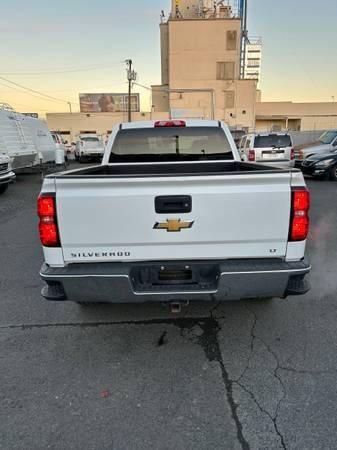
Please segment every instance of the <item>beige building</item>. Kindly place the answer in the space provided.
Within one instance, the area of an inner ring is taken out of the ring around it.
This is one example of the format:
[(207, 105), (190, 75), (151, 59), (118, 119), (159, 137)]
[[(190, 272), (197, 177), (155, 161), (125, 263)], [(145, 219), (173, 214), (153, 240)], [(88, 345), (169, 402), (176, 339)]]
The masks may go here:
[[(49, 129), (60, 133), (68, 143), (75, 142), (79, 134), (96, 134), (106, 139), (111, 132), (113, 126), (122, 122), (127, 122), (127, 113), (48, 113), (46, 117)], [(169, 117), (168, 113), (132, 113), (132, 120), (138, 121), (143, 120), (157, 120), (170, 118)]]
[(213, 118), (226, 121), (229, 125), (241, 128), (253, 128), (255, 122), (256, 80), (239, 80), (240, 65), (241, 19), (233, 17), (230, 7), (206, 8), (200, 12), (200, 2), (187, 1), (180, 1), (178, 11), (174, 0), (170, 19), (160, 25), (161, 37), (161, 54), (162, 86), (153, 86), (153, 103), (154, 111), (170, 111), (173, 117), (188, 117)]
[(328, 103), (304, 103), (282, 102), (258, 102), (256, 105), (256, 130), (261, 131), (284, 131), (288, 130), (295, 131), (306, 131), (323, 130), (337, 128), (337, 104), (332, 102)]

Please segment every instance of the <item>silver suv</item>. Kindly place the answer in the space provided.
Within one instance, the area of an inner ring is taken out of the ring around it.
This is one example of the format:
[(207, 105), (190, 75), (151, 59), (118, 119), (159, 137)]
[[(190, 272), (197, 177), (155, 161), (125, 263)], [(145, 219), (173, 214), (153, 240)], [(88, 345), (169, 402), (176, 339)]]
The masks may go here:
[(317, 142), (313, 142), (308, 144), (296, 147), (295, 150), (296, 166), (300, 167), (305, 159), (311, 156), (328, 154), (331, 152), (337, 151), (337, 130), (330, 130), (325, 132), (319, 137)]
[(254, 133), (243, 136), (240, 142), (239, 147), (240, 156), (243, 161), (255, 162), (267, 165), (272, 165), (272, 166), (289, 168), (290, 167), (294, 167), (295, 163), (295, 157), (292, 138), (288, 133), (274, 133)]

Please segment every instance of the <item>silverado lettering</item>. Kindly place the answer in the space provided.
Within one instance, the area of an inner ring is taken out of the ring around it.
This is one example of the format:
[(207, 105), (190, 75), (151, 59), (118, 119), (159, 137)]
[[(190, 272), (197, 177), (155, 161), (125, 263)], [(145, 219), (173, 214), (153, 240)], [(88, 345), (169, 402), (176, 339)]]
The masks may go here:
[(89, 252), (88, 253), (82, 252), (84, 253), (71, 253), (71, 257), (74, 258), (100, 258), (119, 257), (130, 257), (132, 253), (128, 252), (108, 252), (96, 253), (98, 252), (93, 253)]

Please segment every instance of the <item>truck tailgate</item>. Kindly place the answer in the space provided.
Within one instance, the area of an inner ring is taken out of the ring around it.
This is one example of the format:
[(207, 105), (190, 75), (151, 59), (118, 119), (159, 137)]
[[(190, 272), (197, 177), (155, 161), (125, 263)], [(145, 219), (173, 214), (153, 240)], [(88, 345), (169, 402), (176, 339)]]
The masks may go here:
[[(286, 255), (289, 229), (291, 196), (290, 182), (292, 173), (284, 171), (279, 173), (259, 173), (207, 176), (195, 176), (128, 178), (98, 177), (90, 178), (56, 178), (56, 199), (59, 230), (65, 262), (134, 261), (173, 260), (282, 257)], [(174, 213), (156, 213), (155, 198), (161, 196), (169, 197), (180, 196), (188, 196), (191, 200), (192, 212)]]

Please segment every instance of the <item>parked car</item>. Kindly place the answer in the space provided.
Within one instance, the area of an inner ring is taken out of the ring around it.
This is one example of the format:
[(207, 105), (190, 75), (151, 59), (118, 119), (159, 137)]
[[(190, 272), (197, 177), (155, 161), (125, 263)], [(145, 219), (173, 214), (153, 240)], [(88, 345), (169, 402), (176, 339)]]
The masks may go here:
[(64, 152), (65, 159), (67, 159), (68, 150), (66, 144), (68, 143), (64, 141), (62, 136), (58, 133), (54, 132), (51, 133), (53, 139), (56, 146), (56, 149), (61, 150)]
[(86, 134), (84, 135), (80, 135), (76, 143), (75, 154), (75, 159), (79, 161), (79, 162), (83, 162), (89, 160), (100, 160), (103, 158), (105, 145), (102, 140), (99, 136), (92, 134)]
[(295, 147), (295, 153), (296, 167), (301, 167), (304, 160), (313, 155), (323, 155), (327, 154), (332, 151), (337, 150), (337, 130), (331, 130), (323, 133), (319, 138), (317, 142), (310, 143), (305, 145)]
[(9, 184), (13, 182), (15, 178), (15, 174), (12, 171), (10, 158), (6, 155), (2, 154), (0, 154), (0, 194), (3, 194), (7, 189), (9, 185)]
[(247, 161), (261, 163), (265, 165), (270, 165), (278, 167), (294, 167), (295, 162), (294, 161), (295, 158), (292, 139), (290, 135), (286, 133), (251, 133), (242, 138), (239, 145), (239, 151), (243, 161)]
[(337, 181), (337, 149), (335, 152), (331, 152), (324, 154), (320, 154), (312, 155), (305, 159), (302, 164), (302, 170), (304, 174), (314, 176), (314, 177), (330, 179), (330, 180)]
[(47, 299), (59, 301), (128, 303), (163, 302), (171, 305), (172, 311), (177, 311), (176, 306), (189, 301), (219, 301), (301, 295), (310, 289), (305, 277), (311, 267), (304, 254), (309, 225), (310, 196), (302, 174), (298, 169), (283, 169), (240, 161), (240, 156), (227, 126), (223, 122), (200, 120), (164, 120), (120, 124), (113, 129), (101, 165), (50, 175), (45, 178), (38, 201), (39, 227), (45, 261), (39, 273), (46, 284), (41, 294)]

